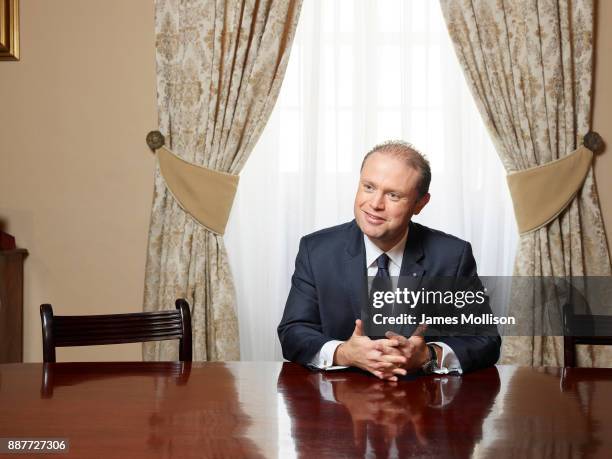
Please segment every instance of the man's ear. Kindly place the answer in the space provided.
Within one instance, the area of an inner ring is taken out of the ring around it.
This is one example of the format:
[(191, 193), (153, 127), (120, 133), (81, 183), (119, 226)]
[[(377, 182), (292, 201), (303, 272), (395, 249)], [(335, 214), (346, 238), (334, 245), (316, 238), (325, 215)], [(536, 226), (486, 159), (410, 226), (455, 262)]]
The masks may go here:
[(417, 201), (413, 214), (417, 216), (428, 203), (430, 201), (430, 197), (431, 197), (429, 193), (426, 193), (424, 196)]

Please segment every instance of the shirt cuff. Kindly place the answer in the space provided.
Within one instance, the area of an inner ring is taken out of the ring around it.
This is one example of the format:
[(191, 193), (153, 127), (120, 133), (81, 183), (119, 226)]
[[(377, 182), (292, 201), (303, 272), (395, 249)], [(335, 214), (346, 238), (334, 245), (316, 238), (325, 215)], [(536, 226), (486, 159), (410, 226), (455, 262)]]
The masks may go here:
[(442, 350), (442, 356), (441, 361), (438, 369), (434, 370), (434, 373), (439, 374), (444, 374), (455, 373), (462, 374), (463, 372), (460, 362), (452, 348), (445, 343), (441, 342), (429, 342), (426, 344), (431, 344), (439, 346)]
[(323, 345), (320, 350), (313, 358), (309, 363), (308, 366), (316, 369), (325, 370), (332, 370), (348, 368), (344, 366), (333, 365), (333, 358), (337, 347), (345, 341), (338, 340), (330, 340)]

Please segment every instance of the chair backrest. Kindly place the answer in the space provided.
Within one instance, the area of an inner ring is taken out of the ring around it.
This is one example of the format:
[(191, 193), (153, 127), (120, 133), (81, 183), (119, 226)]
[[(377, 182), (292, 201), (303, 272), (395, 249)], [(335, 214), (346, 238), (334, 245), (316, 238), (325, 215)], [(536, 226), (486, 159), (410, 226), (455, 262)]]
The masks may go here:
[(612, 316), (584, 314), (574, 314), (572, 304), (565, 304), (564, 309), (564, 367), (577, 367), (576, 349), (576, 345), (582, 344), (595, 345), (612, 345)]
[(50, 363), (56, 361), (55, 347), (82, 346), (129, 343), (179, 339), (179, 361), (192, 361), (192, 338), (190, 309), (188, 303), (183, 299), (177, 299), (176, 304), (176, 310), (136, 313), (104, 315), (70, 316), (54, 316), (52, 306), (48, 304), (41, 304), (40, 311), (42, 324), (43, 344), (43, 361)]

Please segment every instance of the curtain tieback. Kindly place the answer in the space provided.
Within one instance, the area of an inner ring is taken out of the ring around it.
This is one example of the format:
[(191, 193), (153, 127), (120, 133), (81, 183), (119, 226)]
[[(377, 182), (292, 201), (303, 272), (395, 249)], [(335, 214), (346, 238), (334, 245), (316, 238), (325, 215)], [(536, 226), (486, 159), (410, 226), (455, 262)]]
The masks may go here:
[(217, 171), (190, 163), (182, 159), (163, 146), (156, 149), (161, 172), (169, 190), (181, 208), (207, 229), (216, 234), (223, 235), (225, 230), (236, 192), (240, 176)]
[(570, 203), (579, 191), (591, 166), (593, 155), (593, 151), (585, 146), (581, 146), (569, 154), (546, 164), (520, 171), (512, 172), (507, 175), (507, 181), (513, 203), (514, 211), (520, 234), (528, 233), (543, 227), (555, 219)]

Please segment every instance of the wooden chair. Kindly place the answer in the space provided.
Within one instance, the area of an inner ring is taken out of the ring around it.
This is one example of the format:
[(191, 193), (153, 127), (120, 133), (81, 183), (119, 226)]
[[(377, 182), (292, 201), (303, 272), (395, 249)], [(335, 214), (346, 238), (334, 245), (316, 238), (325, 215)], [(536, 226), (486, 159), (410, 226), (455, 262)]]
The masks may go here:
[(192, 337), (190, 309), (188, 303), (183, 299), (177, 299), (176, 304), (176, 310), (122, 314), (75, 316), (54, 316), (52, 306), (48, 304), (41, 304), (40, 311), (42, 324), (43, 344), (43, 360), (48, 364), (56, 361), (55, 347), (82, 346), (129, 343), (179, 339), (179, 360), (191, 362), (192, 358)]
[(612, 345), (612, 316), (584, 314), (574, 314), (572, 304), (566, 304), (564, 307), (564, 367), (576, 367), (577, 360), (575, 346), (579, 344), (600, 345)]

